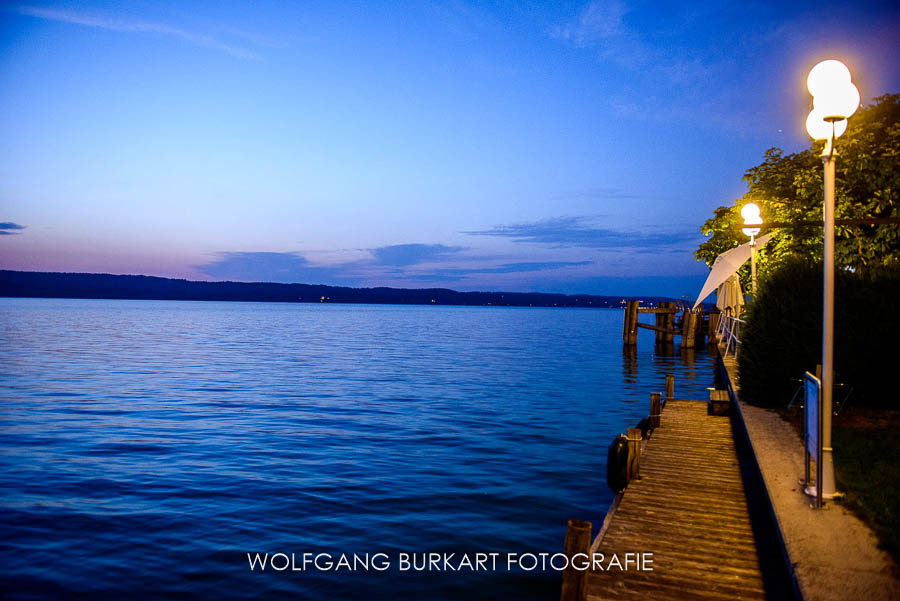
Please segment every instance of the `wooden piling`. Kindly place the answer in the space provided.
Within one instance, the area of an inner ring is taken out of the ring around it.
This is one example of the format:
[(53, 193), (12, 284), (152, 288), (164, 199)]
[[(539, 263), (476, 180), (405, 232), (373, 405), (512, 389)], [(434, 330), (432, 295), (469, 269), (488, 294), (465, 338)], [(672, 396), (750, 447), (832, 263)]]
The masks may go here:
[[(663, 314), (664, 316), (664, 326), (668, 331), (663, 333), (662, 343), (670, 344), (674, 342), (674, 334), (676, 317), (674, 311), (672, 312)], [(660, 308), (675, 309), (676, 303), (671, 301), (663, 301), (659, 303)]]
[(708, 345), (715, 346), (718, 342), (716, 336), (716, 332), (718, 325), (720, 314), (718, 313), (709, 313), (709, 317), (707, 334), (707, 341)]
[(695, 320), (695, 346), (703, 346), (707, 330), (705, 327), (705, 315), (701, 307), (697, 312)]
[(640, 479), (640, 457), (642, 436), (642, 432), (640, 428), (628, 428), (627, 432), (628, 446), (627, 479), (630, 482), (635, 479)]
[[(586, 521), (578, 520), (569, 520), (566, 535), (564, 551), (569, 560), (569, 564), (562, 573), (562, 585), (560, 601), (583, 601), (586, 597), (586, 578), (587, 570), (578, 570), (573, 567), (573, 557), (578, 554), (588, 555), (590, 549), (592, 524)], [(581, 562), (575, 564), (580, 566)]]
[(667, 401), (674, 398), (674, 375), (670, 373), (667, 373), (665, 379), (665, 398)]
[(697, 314), (687, 309), (686, 308), (683, 314), (682, 331), (682, 337), (681, 344), (682, 348), (694, 348), (696, 333), (696, 322)]
[(632, 346), (637, 344), (637, 328), (639, 307), (640, 301), (638, 300), (628, 301), (625, 312), (623, 328), (623, 343), (628, 346)]
[[(651, 404), (649, 416), (651, 427), (654, 429), (659, 428), (661, 423), (661, 411), (662, 407), (660, 393), (651, 393)], [(668, 375), (667, 377), (667, 386), (668, 384)]]

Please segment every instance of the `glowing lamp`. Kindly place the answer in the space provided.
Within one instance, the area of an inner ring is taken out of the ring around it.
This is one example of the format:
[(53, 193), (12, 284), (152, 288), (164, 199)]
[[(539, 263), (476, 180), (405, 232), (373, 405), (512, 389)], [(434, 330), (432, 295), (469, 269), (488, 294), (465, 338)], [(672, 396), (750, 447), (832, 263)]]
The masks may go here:
[(832, 119), (836, 120), (845, 119), (854, 114), (860, 103), (860, 97), (859, 92), (854, 84), (848, 83), (845, 87), (832, 89), (828, 94), (814, 96), (814, 110), (824, 115), (825, 119)]
[[(755, 203), (748, 203), (741, 208), (741, 216), (743, 217), (745, 226), (761, 225), (763, 222), (760, 215), (760, 209)], [(746, 235), (752, 237), (758, 235), (760, 231), (759, 227), (746, 227), (741, 230)]]
[(844, 64), (839, 61), (831, 59), (817, 63), (810, 72), (807, 81), (807, 88), (813, 96), (813, 109), (807, 118), (806, 124), (809, 135), (816, 140), (825, 140), (839, 137), (846, 129), (846, 119), (855, 113), (860, 103), (860, 93), (851, 80), (851, 73)]
[(760, 218), (760, 210), (758, 206), (754, 203), (747, 203), (742, 207), (741, 211), (741, 215), (744, 219), (746, 223), (754, 223), (756, 222), (751, 222), (748, 220), (756, 218), (756, 219)]
[(842, 87), (851, 83), (851, 75), (849, 70), (841, 61), (830, 59), (818, 63), (811, 70), (807, 79), (807, 86), (811, 95), (815, 96), (828, 94), (830, 90)]
[(848, 123), (846, 119), (841, 120), (833, 123), (826, 121), (824, 114), (814, 109), (807, 118), (806, 123), (806, 128), (810, 136), (815, 140), (828, 140), (833, 134), (835, 138), (839, 137), (846, 131)]

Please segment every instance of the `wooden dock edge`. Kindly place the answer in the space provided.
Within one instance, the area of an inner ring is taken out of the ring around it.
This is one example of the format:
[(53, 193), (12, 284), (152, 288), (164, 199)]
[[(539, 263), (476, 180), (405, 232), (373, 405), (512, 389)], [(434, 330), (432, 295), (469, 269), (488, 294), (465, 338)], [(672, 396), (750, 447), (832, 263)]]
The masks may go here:
[(604, 536), (621, 501), (624, 493), (624, 492), (617, 493), (606, 514), (600, 529), (591, 545), (590, 550), (591, 554), (597, 553)]
[(739, 441), (744, 445), (750, 461), (746, 462), (750, 477), (754, 479), (760, 492), (770, 525), (779, 549), (782, 566), (788, 578), (795, 598), (800, 601), (804, 599), (795, 570), (786, 546), (781, 525), (759, 464), (757, 454), (745, 423), (739, 394), (735, 385), (737, 370), (734, 359), (727, 363), (723, 358), (721, 345), (716, 345), (716, 362), (719, 375), (725, 384), (734, 409), (731, 418), (736, 445)]
[[(603, 540), (603, 538), (609, 527), (616, 511), (624, 495), (627, 491), (627, 487), (623, 490), (616, 494), (611, 504), (604, 517), (603, 522), (594, 539), (590, 547), (590, 553), (593, 554), (597, 552), (599, 547)], [(652, 434), (647, 438), (642, 439), (640, 447), (641, 455), (643, 455), (646, 446), (652, 437)], [(668, 377), (667, 379), (667, 387), (668, 385)]]
[[(772, 578), (786, 580), (780, 587), (776, 583), (773, 588), (782, 590), (798, 601), (803, 601), (804, 598), (784, 540), (782, 529), (757, 458), (755, 450), (744, 421), (739, 394), (735, 385), (736, 377), (736, 366), (733, 359), (727, 362), (723, 358), (721, 348), (716, 346), (716, 362), (718, 374), (726, 388), (734, 409), (730, 415), (736, 447), (742, 447), (746, 460), (741, 462), (743, 476), (752, 479), (764, 514), (763, 519), (769, 535), (774, 539), (777, 550), (777, 568), (781, 575), (769, 574), (766, 579)], [(590, 546), (590, 554), (597, 552), (623, 498), (627, 492), (627, 488), (616, 494), (605, 515), (601, 526)], [(652, 435), (641, 442), (641, 453), (651, 439)]]

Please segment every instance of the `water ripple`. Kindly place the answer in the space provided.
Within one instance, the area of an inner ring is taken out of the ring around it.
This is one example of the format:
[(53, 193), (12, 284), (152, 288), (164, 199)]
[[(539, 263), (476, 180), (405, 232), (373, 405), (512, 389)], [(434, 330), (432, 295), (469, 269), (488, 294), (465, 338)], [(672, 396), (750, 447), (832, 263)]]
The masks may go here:
[(495, 599), (541, 599), (558, 595), (558, 572), (400, 573), (394, 566), (386, 572), (250, 572), (246, 552), (526, 552), (559, 552), (570, 517), (600, 521), (612, 497), (604, 483), (606, 444), (648, 412), (649, 393), (663, 389), (665, 372), (675, 372), (677, 396), (702, 397), (713, 381), (712, 361), (700, 348), (690, 356), (654, 355), (652, 333), (643, 332), (637, 351), (621, 352), (621, 312), (601, 310), (0, 299), (0, 590), (11, 599)]

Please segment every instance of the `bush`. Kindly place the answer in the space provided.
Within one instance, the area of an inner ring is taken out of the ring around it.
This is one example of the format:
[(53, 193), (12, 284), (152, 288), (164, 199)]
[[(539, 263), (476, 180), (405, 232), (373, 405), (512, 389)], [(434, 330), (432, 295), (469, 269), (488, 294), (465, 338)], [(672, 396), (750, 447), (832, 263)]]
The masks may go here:
[[(822, 322), (822, 264), (792, 258), (761, 281), (757, 297), (748, 309), (739, 358), (739, 379), (743, 398), (753, 404), (775, 407), (785, 406), (789, 401), (805, 371), (815, 372), (816, 365), (821, 362)], [(888, 380), (897, 368), (896, 349), (900, 332), (900, 269), (892, 268), (869, 271), (863, 274), (840, 270), (835, 272), (835, 342), (834, 359), (835, 381), (853, 387), (851, 404), (876, 407), (893, 406), (896, 394), (889, 390)]]

